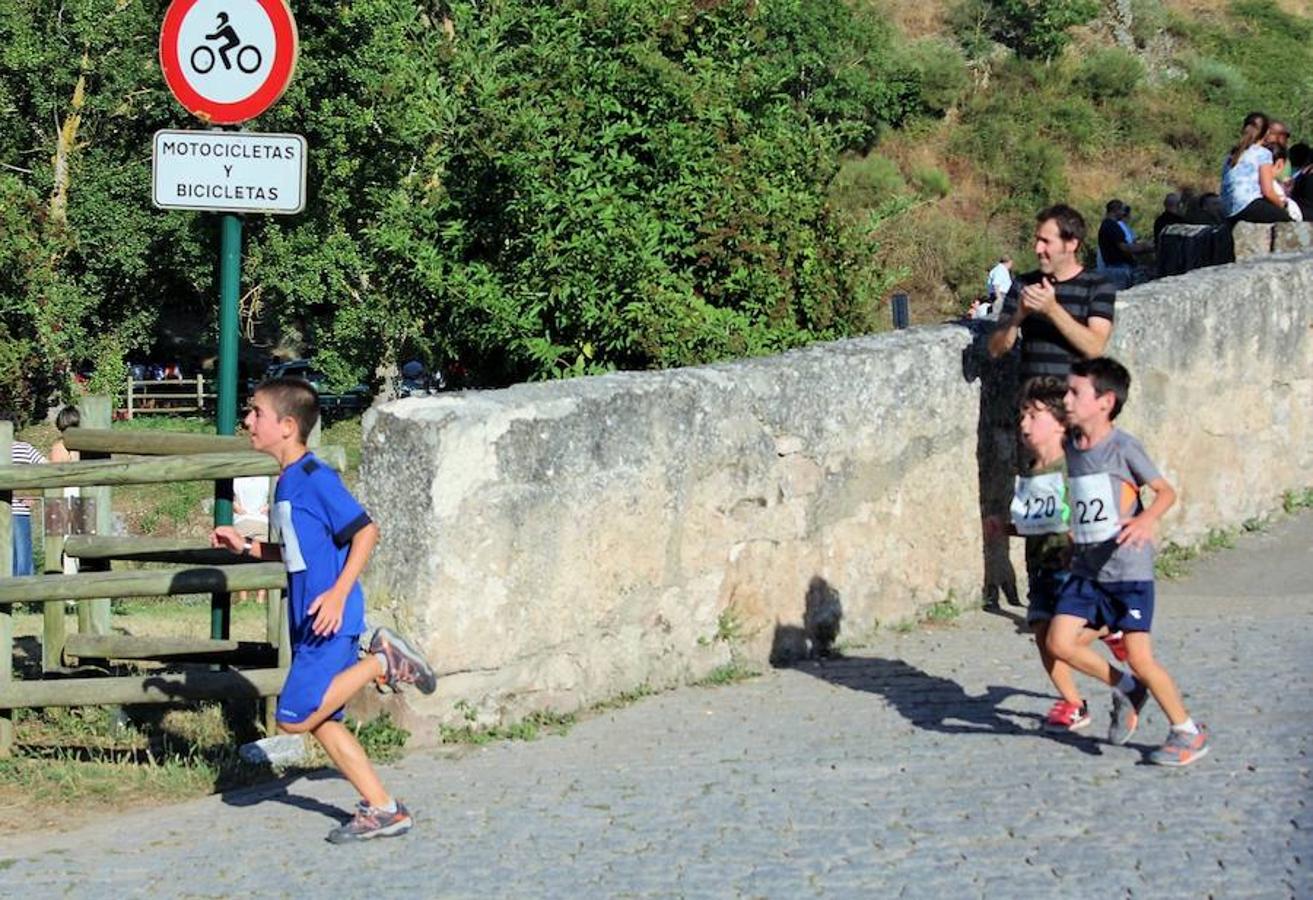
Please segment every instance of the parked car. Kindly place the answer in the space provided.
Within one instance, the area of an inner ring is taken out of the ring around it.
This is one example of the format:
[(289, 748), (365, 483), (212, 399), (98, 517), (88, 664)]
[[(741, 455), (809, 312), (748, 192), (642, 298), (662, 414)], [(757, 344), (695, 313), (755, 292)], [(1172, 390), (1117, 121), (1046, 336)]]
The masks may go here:
[[(371, 401), (371, 392), (367, 385), (358, 384), (342, 392), (331, 392), (326, 389), (326, 377), (313, 367), (309, 360), (295, 359), (289, 361), (274, 363), (267, 367), (261, 380), (276, 378), (295, 378), (308, 382), (319, 394), (321, 411), (327, 414), (362, 410), (368, 407)], [(253, 393), (259, 382), (248, 383), (248, 394)]]

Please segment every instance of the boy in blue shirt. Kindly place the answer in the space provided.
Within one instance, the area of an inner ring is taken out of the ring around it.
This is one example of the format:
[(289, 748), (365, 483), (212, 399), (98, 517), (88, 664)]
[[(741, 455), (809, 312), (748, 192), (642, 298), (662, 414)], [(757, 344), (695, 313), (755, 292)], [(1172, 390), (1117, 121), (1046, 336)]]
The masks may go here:
[[(1175, 492), (1135, 438), (1112, 425), (1128, 395), (1131, 375), (1113, 359), (1103, 357), (1075, 362), (1067, 381), (1066, 406), (1073, 434), (1065, 445), (1074, 547), (1070, 573), (1061, 590), (1048, 637), (1052, 656), (1114, 687), (1110, 743), (1125, 744), (1137, 728), (1140, 711), (1151, 693), (1172, 725), (1165, 743), (1149, 755), (1149, 761), (1164, 766), (1188, 766), (1209, 751), (1208, 731), (1189, 716), (1173, 678), (1153, 656), (1150, 635), (1154, 611), (1154, 543), (1157, 523), (1175, 501)], [(1122, 672), (1079, 642), (1086, 626), (1124, 631), (1124, 646), (1131, 671)], [(1145, 509), (1139, 495), (1145, 485), (1154, 492), (1153, 502)]]
[(328, 840), (339, 843), (403, 834), (414, 825), (409, 811), (386, 791), (357, 739), (343, 723), (345, 703), (364, 686), (376, 681), (392, 685), (413, 684), (426, 694), (435, 690), (436, 677), (424, 657), (390, 629), (380, 628), (373, 635), (367, 654), (360, 659), (359, 640), (365, 629), (364, 601), (358, 578), (378, 540), (378, 528), (332, 469), (307, 450), (305, 441), (319, 419), (318, 397), (313, 387), (297, 378), (267, 380), (254, 392), (244, 422), (254, 449), (271, 455), (279, 462), (280, 474), (270, 515), (281, 534), (282, 545), (245, 537), (229, 525), (215, 528), (210, 543), (260, 560), (283, 560), (288, 574), (287, 598), (293, 659), (279, 700), (276, 718), (281, 732), (295, 734), (311, 733), (362, 798), (352, 820), (329, 833)]

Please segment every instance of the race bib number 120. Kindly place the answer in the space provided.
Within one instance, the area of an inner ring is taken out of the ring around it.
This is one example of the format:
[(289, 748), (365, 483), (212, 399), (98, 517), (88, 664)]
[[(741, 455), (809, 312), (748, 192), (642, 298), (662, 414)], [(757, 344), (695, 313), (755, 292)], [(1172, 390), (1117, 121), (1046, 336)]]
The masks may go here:
[(1018, 535), (1033, 535), (1063, 533), (1067, 531), (1068, 509), (1064, 488), (1064, 476), (1060, 471), (1035, 476), (1018, 478), (1010, 511), (1013, 524)]
[(1072, 497), (1071, 528), (1074, 540), (1078, 544), (1100, 543), (1115, 538), (1121, 529), (1120, 515), (1113, 487), (1113, 479), (1106, 473), (1070, 478), (1070, 488)]

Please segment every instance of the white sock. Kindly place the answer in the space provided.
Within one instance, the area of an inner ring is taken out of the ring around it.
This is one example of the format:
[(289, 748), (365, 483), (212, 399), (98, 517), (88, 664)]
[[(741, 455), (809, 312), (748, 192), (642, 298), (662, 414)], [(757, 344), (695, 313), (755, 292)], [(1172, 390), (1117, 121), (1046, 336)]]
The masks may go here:
[(1124, 670), (1116, 687), (1121, 692), (1128, 695), (1136, 688), (1138, 684), (1131, 672)]
[(1184, 722), (1177, 724), (1171, 726), (1171, 730), (1181, 732), (1192, 735), (1197, 735), (1199, 732), (1198, 726), (1194, 723), (1193, 719), (1188, 717)]

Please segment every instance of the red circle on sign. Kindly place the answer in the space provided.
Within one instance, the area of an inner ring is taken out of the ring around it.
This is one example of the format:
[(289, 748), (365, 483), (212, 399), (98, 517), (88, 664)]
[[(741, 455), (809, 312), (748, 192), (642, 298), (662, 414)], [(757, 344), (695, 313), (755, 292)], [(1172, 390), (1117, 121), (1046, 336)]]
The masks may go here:
[(173, 0), (165, 14), (160, 41), (160, 62), (166, 83), (175, 97), (190, 113), (210, 124), (239, 124), (260, 115), (276, 102), (290, 83), (298, 54), (298, 36), (291, 10), (285, 0), (255, 0), (269, 17), (275, 36), (274, 57), (269, 75), (249, 96), (234, 102), (223, 102), (211, 99), (198, 92), (185, 77), (179, 51), (180, 32), (185, 16), (201, 0)]

